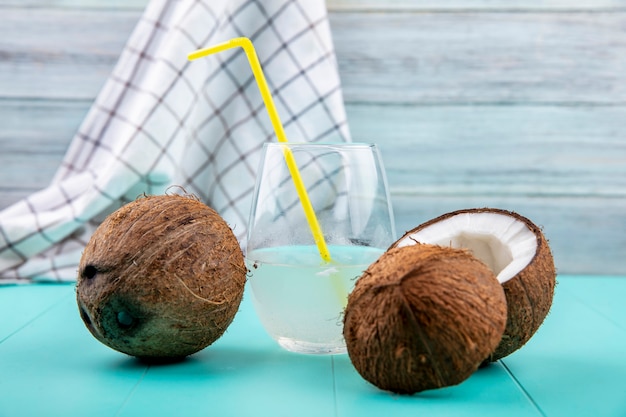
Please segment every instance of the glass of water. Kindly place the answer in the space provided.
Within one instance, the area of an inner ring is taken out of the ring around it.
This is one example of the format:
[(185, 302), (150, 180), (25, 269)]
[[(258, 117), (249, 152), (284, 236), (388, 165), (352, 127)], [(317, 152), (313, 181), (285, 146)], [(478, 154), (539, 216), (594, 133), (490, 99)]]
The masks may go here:
[[(266, 331), (285, 349), (295, 352), (317, 354), (336, 354), (347, 352), (343, 335), (342, 315), (356, 278), (395, 241), (395, 226), (386, 177), (379, 150), (375, 144), (346, 143), (332, 144), (304, 143), (268, 143), (264, 147), (255, 187), (248, 232), (246, 262), (251, 273), (250, 282), (253, 303), (259, 318)], [(310, 217), (306, 214), (294, 183), (294, 164), (306, 192), (306, 199), (311, 203), (323, 240), (322, 244), (316, 243)], [(324, 247), (329, 257), (323, 257)], [(290, 164), (285, 158), (292, 158)]]

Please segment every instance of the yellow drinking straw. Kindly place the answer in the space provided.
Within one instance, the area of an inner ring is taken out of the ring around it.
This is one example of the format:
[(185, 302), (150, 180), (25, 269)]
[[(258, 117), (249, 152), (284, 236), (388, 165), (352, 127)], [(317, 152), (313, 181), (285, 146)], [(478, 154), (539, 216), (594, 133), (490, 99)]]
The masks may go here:
[[(248, 38), (243, 37), (239, 37), (211, 47), (200, 49), (189, 54), (188, 59), (193, 60), (223, 51), (231, 48), (240, 47), (244, 50), (255, 78), (270, 119), (279, 142), (286, 143), (288, 142), (260, 64), (256, 52), (252, 43)], [(293, 155), (289, 149), (285, 147), (284, 154), (287, 166), (291, 175), (308, 223), (319, 252), (322, 259), (326, 262), (330, 262), (331, 258), (320, 226), (316, 215), (314, 211)]]

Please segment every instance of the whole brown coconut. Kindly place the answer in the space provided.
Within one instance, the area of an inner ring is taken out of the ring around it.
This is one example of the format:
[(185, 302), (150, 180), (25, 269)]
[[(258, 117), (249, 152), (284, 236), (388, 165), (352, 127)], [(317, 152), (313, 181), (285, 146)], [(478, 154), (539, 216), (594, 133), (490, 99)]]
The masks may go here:
[(506, 302), (503, 290), (490, 269), (466, 251), (430, 245), (416, 245), (390, 249), (371, 265), (357, 281), (353, 291), (349, 296), (344, 318), (344, 335), (350, 360), (362, 377), (381, 389), (406, 394), (458, 384), (468, 378), (499, 343), (506, 323)]
[(96, 339), (115, 350), (147, 360), (173, 360), (182, 358), (205, 348), (221, 336), (232, 321), (240, 305), (246, 279), (246, 270), (241, 249), (231, 229), (215, 211), (193, 197), (174, 195), (143, 197), (124, 206), (107, 217), (96, 230), (87, 245), (80, 261), (77, 283), (77, 300), (80, 314), (86, 326)]
[(556, 283), (556, 269), (548, 243), (540, 228), (527, 218), (511, 211), (493, 208), (475, 208), (450, 212), (429, 221), (408, 232), (391, 247), (399, 247), (421, 243), (465, 248), (491, 267), (503, 287), (507, 300), (508, 312), (507, 325), (501, 341), (489, 357), (488, 361), (494, 361), (509, 355), (523, 346), (535, 333), (543, 322), (551, 307)]

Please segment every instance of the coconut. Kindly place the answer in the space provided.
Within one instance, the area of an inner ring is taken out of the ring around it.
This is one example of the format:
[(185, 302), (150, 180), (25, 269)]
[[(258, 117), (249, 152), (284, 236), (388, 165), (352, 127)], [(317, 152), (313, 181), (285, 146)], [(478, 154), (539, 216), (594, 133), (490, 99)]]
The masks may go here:
[(371, 265), (357, 281), (348, 299), (344, 317), (344, 336), (350, 360), (362, 377), (381, 389), (406, 394), (458, 384), (470, 376), (499, 343), (506, 324), (506, 302), (503, 290), (490, 268), (466, 251), (431, 245), (415, 245), (390, 249)]
[(232, 231), (218, 213), (193, 197), (176, 195), (145, 196), (122, 207), (108, 216), (95, 231), (85, 248), (80, 261), (77, 282), (77, 300), (80, 316), (95, 339), (118, 351), (147, 360), (174, 360), (186, 357), (208, 346), (222, 335), (233, 320), (242, 299), (246, 277), (246, 270), (241, 249)]
[(556, 271), (549, 245), (540, 228), (528, 219), (514, 212), (492, 208), (480, 208), (455, 211), (433, 219), (408, 232), (391, 247), (400, 247), (423, 243), (467, 249), (491, 268), (502, 285), (507, 299), (508, 311), (507, 325), (501, 341), (488, 360), (495, 361), (512, 353), (524, 345), (535, 333), (546, 317), (552, 304), (556, 279)]

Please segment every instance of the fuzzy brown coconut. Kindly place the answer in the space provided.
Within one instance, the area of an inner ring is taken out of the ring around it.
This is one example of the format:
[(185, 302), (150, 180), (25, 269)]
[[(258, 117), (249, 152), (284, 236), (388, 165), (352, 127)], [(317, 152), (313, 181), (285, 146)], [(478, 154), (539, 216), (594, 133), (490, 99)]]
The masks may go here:
[(458, 384), (468, 378), (499, 343), (506, 323), (506, 302), (503, 289), (490, 269), (466, 251), (430, 245), (414, 245), (403, 248), (394, 248), (387, 251), (357, 280), (354, 290), (349, 296), (344, 318), (344, 335), (349, 356), (356, 369), (365, 379), (381, 389), (399, 393), (411, 393)]
[(507, 300), (508, 310), (507, 325), (501, 341), (489, 357), (488, 361), (494, 361), (509, 355), (523, 346), (535, 333), (543, 322), (551, 307), (556, 283), (556, 271), (549, 245), (540, 228), (527, 218), (514, 212), (493, 208), (476, 208), (455, 211), (443, 215), (429, 221), (408, 232), (391, 247), (399, 247), (421, 243), (441, 245), (467, 249), (484, 262), (493, 270), (503, 287)]
[(122, 207), (107, 217), (96, 230), (86, 246), (80, 261), (77, 282), (77, 300), (80, 314), (86, 326), (96, 339), (115, 350), (147, 360), (173, 360), (183, 358), (208, 346), (220, 337), (232, 321), (240, 305), (246, 279), (246, 270), (241, 249), (231, 229), (214, 210), (192, 197), (176, 195), (143, 197)]

